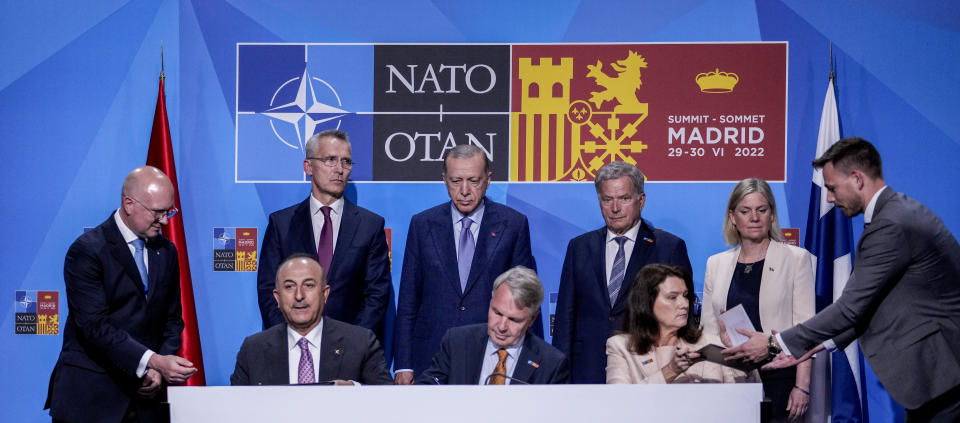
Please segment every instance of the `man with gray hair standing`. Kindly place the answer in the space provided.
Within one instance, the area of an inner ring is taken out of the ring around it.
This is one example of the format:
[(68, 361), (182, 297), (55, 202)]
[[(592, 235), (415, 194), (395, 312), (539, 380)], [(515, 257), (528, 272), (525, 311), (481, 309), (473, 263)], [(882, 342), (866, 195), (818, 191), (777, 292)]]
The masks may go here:
[(418, 377), (417, 384), (509, 384), (514, 382), (520, 384), (544, 384), (567, 383), (569, 378), (569, 367), (566, 357), (558, 350), (539, 337), (527, 332), (539, 314), (543, 296), (543, 288), (535, 272), (523, 266), (518, 266), (508, 270), (496, 278), (493, 284), (492, 297), (488, 310), (487, 323), (456, 327), (448, 330), (442, 341), (440, 350), (433, 358), (432, 366)]
[(311, 177), (311, 194), (304, 201), (271, 214), (263, 239), (258, 272), (258, 295), (264, 330), (285, 321), (274, 297), (274, 278), (281, 263), (294, 253), (304, 253), (316, 258), (323, 269), (333, 294), (325, 309), (327, 316), (372, 330), (383, 340), (383, 325), (392, 290), (387, 246), (383, 217), (347, 201), (344, 194), (353, 164), (350, 143), (346, 133), (338, 130), (326, 130), (313, 135), (306, 144), (303, 172)]
[[(417, 214), (411, 219), (405, 249), (398, 298), (395, 338), (395, 379), (398, 384), (409, 384), (430, 365), (430, 358), (437, 353), (444, 333), (452, 327), (483, 322), (491, 297), (491, 289), (494, 278), (507, 269), (520, 265), (535, 269), (535, 262), (531, 252), (528, 218), (517, 211), (486, 198), (485, 193), (491, 180), (490, 161), (485, 152), (473, 144), (457, 145), (446, 153), (441, 175), (451, 200)], [(532, 328), (534, 334), (543, 335), (538, 313)]]
[(626, 299), (636, 274), (647, 263), (662, 263), (676, 265), (690, 271), (691, 267), (684, 241), (672, 234), (653, 227), (641, 218), (641, 212), (645, 204), (644, 177), (641, 171), (634, 166), (621, 161), (615, 161), (602, 167), (596, 175), (595, 186), (605, 226), (578, 236), (569, 242), (562, 270), (555, 316), (555, 329), (553, 335), (553, 345), (570, 358), (572, 383), (605, 383), (606, 354), (605, 342), (615, 331), (621, 329)]

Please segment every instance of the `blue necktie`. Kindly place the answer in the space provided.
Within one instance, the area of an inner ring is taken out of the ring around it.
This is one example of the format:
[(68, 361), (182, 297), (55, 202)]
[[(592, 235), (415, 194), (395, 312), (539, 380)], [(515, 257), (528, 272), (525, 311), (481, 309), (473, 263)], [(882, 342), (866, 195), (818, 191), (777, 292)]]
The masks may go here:
[(624, 245), (628, 238), (620, 236), (613, 238), (619, 245), (610, 274), (610, 279), (608, 285), (608, 290), (610, 299), (611, 307), (614, 305), (621, 289), (625, 274), (625, 260)]
[(144, 292), (146, 295), (148, 288), (148, 284), (147, 271), (145, 263), (143, 258), (144, 254), (144, 242), (141, 238), (137, 238), (131, 242), (135, 248), (134, 255), (135, 262), (137, 266), (142, 282), (144, 286)]
[(461, 220), (462, 227), (460, 237), (458, 257), (458, 264), (461, 292), (464, 292), (467, 284), (475, 248), (475, 241), (470, 227), (473, 222), (469, 217), (463, 217)]

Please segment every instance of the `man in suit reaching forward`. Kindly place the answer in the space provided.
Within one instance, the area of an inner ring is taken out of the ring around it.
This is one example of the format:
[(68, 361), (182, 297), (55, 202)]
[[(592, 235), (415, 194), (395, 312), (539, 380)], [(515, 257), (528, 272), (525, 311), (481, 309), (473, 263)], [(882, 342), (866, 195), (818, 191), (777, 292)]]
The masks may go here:
[(351, 145), (346, 133), (336, 130), (327, 130), (314, 135), (306, 142), (303, 169), (311, 178), (311, 195), (304, 201), (271, 214), (262, 244), (258, 274), (258, 296), (264, 329), (285, 322), (274, 298), (274, 280), (280, 263), (294, 253), (306, 253), (317, 259), (323, 268), (333, 294), (326, 306), (327, 316), (373, 330), (381, 340), (384, 320), (392, 291), (387, 247), (383, 218), (346, 200), (343, 195), (352, 169)]
[[(535, 269), (535, 263), (531, 251), (528, 222), (525, 216), (510, 208), (485, 198), (491, 175), (488, 156), (479, 148), (468, 144), (457, 146), (447, 152), (441, 174), (451, 200), (415, 215), (411, 220), (406, 243), (398, 300), (395, 336), (395, 379), (398, 384), (408, 384), (429, 366), (431, 357), (438, 351), (442, 336), (451, 327), (484, 322), (491, 295), (493, 279), (507, 269), (520, 265)], [(542, 324), (538, 314), (531, 331), (542, 336)]]
[(622, 327), (622, 321), (630, 288), (638, 271), (648, 263), (667, 263), (691, 270), (684, 241), (668, 232), (654, 228), (641, 218), (641, 211), (645, 205), (644, 176), (635, 166), (617, 160), (602, 167), (596, 175), (595, 186), (605, 226), (574, 238), (568, 245), (563, 265), (556, 309), (553, 345), (566, 354), (571, 364), (571, 382), (604, 384), (606, 380), (606, 340)]
[(863, 213), (865, 226), (857, 247), (853, 269), (842, 294), (834, 303), (807, 321), (774, 336), (737, 329), (751, 337), (746, 343), (725, 351), (733, 360), (745, 358), (760, 361), (780, 355), (772, 367), (793, 365), (824, 349), (844, 348), (857, 338), (871, 366), (891, 396), (907, 410), (907, 421), (960, 422), (960, 261), (960, 245), (936, 215), (917, 201), (888, 187), (883, 179), (881, 157), (873, 145), (859, 137), (840, 139), (812, 164), (822, 171), (828, 200), (850, 217)]
[(275, 278), (274, 298), (285, 319), (285, 324), (277, 325), (245, 339), (237, 356), (235, 370), (230, 379), (232, 385), (273, 385), (327, 383), (350, 385), (353, 381), (365, 384), (388, 384), (392, 382), (380, 345), (372, 331), (323, 316), (324, 308), (332, 289), (326, 284), (324, 271), (317, 261), (307, 254), (296, 254), (282, 263)]
[(494, 282), (487, 323), (458, 327), (448, 330), (442, 341), (440, 351), (433, 357), (432, 366), (417, 378), (417, 384), (509, 384), (513, 382), (524, 384), (540, 384), (567, 383), (569, 376), (569, 367), (565, 356), (538, 336), (526, 332), (535, 321), (543, 298), (543, 288), (535, 272), (522, 266), (517, 266), (501, 274)]
[(69, 248), (64, 265), (64, 277), (69, 313), (64, 329), (62, 350), (51, 375), (46, 405), (54, 422), (155, 422), (164, 415), (158, 395), (163, 382), (182, 383), (197, 371), (192, 362), (175, 355), (181, 344), (180, 335), (184, 326), (181, 314), (178, 258), (175, 246), (159, 232), (178, 211), (174, 206), (174, 188), (167, 176), (154, 167), (144, 166), (133, 170), (124, 181), (121, 194), (121, 205), (105, 222), (80, 236)]

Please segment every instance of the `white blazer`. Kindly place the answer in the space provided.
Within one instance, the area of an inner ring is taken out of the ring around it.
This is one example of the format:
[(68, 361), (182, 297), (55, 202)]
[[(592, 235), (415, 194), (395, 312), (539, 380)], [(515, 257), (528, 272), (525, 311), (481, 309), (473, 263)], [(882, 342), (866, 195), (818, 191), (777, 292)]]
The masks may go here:
[[(662, 384), (667, 383), (662, 373), (661, 369), (669, 364), (676, 352), (676, 346), (656, 347), (644, 354), (637, 354), (631, 351), (628, 344), (629, 336), (625, 334), (618, 334), (607, 339), (606, 348), (607, 355), (606, 384)], [(748, 373), (708, 361), (700, 361), (692, 365), (671, 383), (728, 383), (759, 382), (759, 375), (756, 370)], [(678, 347), (688, 346), (694, 350), (711, 343), (719, 345), (719, 340), (713, 340), (708, 336), (701, 336), (700, 340), (693, 345), (680, 340)]]
[[(804, 249), (775, 241), (770, 241), (764, 262), (759, 295), (759, 314), (764, 333), (769, 333), (773, 330), (782, 331), (790, 328), (811, 318), (815, 313), (814, 274), (814, 257)], [(719, 329), (716, 316), (725, 310), (730, 286), (740, 251), (740, 245), (729, 250), (710, 256), (707, 262), (704, 283), (701, 322), (704, 332), (714, 336), (719, 336)]]

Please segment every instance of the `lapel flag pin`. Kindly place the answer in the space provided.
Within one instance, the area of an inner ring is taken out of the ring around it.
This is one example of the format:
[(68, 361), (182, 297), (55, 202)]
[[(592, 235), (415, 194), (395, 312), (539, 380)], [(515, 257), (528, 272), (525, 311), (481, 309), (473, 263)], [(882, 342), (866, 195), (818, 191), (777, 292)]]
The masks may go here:
[(644, 365), (651, 364), (649, 363), (653, 362), (653, 359), (652, 358), (642, 362), (641, 364)]
[(539, 364), (538, 363), (531, 360), (528, 360), (527, 364), (535, 368), (539, 368)]

